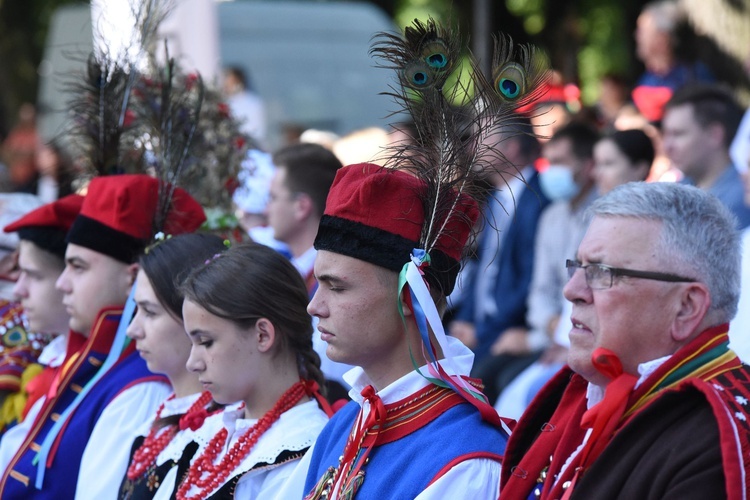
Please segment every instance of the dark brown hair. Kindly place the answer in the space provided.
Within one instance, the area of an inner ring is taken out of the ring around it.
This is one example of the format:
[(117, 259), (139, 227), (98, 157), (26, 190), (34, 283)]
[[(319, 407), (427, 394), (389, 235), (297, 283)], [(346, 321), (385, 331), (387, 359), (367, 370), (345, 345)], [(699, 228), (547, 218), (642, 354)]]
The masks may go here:
[(335, 155), (329, 150), (317, 144), (295, 144), (281, 149), (273, 155), (273, 161), (277, 168), (285, 169), (285, 185), (293, 193), (304, 193), (312, 199), (318, 216), (323, 215), (327, 196), (337, 171), (342, 165)]
[(736, 133), (743, 116), (743, 110), (734, 96), (728, 88), (719, 84), (695, 83), (684, 86), (676, 91), (665, 106), (665, 112), (678, 106), (691, 105), (695, 120), (702, 128), (717, 123), (724, 129), (724, 145), (728, 148)]
[(244, 329), (252, 328), (260, 318), (266, 318), (272, 323), (276, 331), (277, 352), (289, 352), (294, 354), (297, 360), (298, 370), (301, 378), (315, 380), (323, 390), (324, 380), (320, 367), (320, 359), (312, 344), (312, 322), (307, 310), (309, 298), (305, 283), (297, 270), (285, 257), (266, 246), (254, 243), (246, 243), (233, 247), (191, 273), (182, 287), (184, 297), (214, 315), (229, 321)]
[[(183, 297), (180, 286), (184, 280), (192, 270), (226, 248), (221, 238), (212, 234), (195, 233), (178, 235), (162, 241), (158, 241), (146, 249), (145, 253), (139, 259), (140, 266), (148, 278), (157, 299), (169, 315), (182, 322), (182, 309)], [(156, 420), (153, 425), (156, 429), (171, 425), (176, 425), (183, 414), (176, 414)], [(222, 406), (213, 402), (207, 411), (212, 412)]]
[(221, 237), (209, 234), (196, 233), (179, 235), (157, 243), (149, 247), (139, 260), (140, 266), (148, 277), (157, 298), (170, 315), (181, 320), (183, 297), (180, 291), (181, 284), (192, 270), (226, 248)]

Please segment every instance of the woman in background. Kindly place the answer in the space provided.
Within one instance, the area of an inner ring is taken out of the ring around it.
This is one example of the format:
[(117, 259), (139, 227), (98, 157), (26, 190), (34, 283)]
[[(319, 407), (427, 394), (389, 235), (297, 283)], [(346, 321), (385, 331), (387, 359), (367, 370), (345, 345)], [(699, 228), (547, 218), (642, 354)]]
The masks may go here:
[(595, 163), (594, 176), (600, 195), (606, 194), (617, 186), (629, 182), (646, 180), (654, 160), (655, 152), (652, 140), (640, 129), (627, 130), (617, 131), (599, 140), (594, 148), (594, 159)]

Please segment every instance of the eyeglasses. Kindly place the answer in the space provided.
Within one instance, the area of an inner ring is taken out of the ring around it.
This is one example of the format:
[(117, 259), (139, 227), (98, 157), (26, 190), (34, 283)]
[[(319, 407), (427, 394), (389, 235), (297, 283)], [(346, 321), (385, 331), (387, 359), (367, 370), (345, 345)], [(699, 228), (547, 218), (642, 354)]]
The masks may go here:
[(670, 274), (657, 272), (633, 270), (613, 267), (608, 265), (595, 263), (583, 265), (580, 261), (567, 259), (566, 264), (569, 278), (572, 278), (576, 270), (580, 268), (584, 270), (586, 283), (589, 288), (599, 290), (611, 288), (615, 277), (620, 276), (625, 276), (667, 282), (694, 282), (697, 280)]

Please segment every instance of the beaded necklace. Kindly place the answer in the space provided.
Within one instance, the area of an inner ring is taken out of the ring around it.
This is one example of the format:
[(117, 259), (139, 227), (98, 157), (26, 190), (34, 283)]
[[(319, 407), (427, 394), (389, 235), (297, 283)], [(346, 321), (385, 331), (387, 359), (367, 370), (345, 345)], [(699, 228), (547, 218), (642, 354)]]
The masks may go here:
[[(177, 492), (177, 500), (203, 500), (213, 491), (224, 483), (229, 474), (234, 471), (247, 456), (264, 433), (280, 418), (282, 414), (296, 405), (308, 392), (305, 382), (301, 381), (291, 386), (280, 398), (270, 410), (242, 435), (222, 458), (219, 463), (215, 463), (216, 459), (226, 444), (228, 433), (227, 428), (222, 428), (210, 441), (201, 455), (191, 465), (185, 479), (181, 484)], [(201, 490), (195, 495), (189, 498), (188, 492), (193, 485)]]
[[(155, 463), (158, 456), (173, 439), (178, 430), (184, 430), (189, 427), (192, 431), (198, 429), (207, 415), (205, 407), (212, 399), (210, 392), (205, 391), (180, 419), (179, 425), (170, 425), (163, 428), (152, 428), (142, 444), (134, 454), (130, 465), (127, 471), (127, 478), (132, 481), (138, 478)], [(155, 420), (160, 419), (166, 402), (175, 398), (174, 394), (159, 406)]]

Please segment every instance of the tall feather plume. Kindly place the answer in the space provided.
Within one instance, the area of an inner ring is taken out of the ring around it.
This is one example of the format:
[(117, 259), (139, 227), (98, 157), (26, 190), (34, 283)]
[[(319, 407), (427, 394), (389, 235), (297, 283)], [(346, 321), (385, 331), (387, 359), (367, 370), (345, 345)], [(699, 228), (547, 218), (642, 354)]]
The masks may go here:
[(130, 91), (133, 84), (133, 70), (101, 54), (92, 53), (88, 58), (84, 76), (68, 83), (68, 91), (74, 95), (69, 104), (71, 118), (69, 132), (74, 147), (83, 161), (89, 176), (122, 173), (121, 144), (131, 129), (131, 117), (129, 110)]
[(139, 20), (136, 30), (148, 60), (137, 85), (134, 109), (142, 126), (137, 147), (142, 151), (143, 168), (161, 180), (158, 215), (155, 224), (156, 230), (160, 230), (168, 213), (174, 189), (179, 186), (186, 190), (210, 212), (225, 212), (231, 208), (231, 197), (241, 163), (252, 141), (239, 131), (239, 122), (229, 115), (229, 110), (218, 90), (206, 86), (200, 74), (183, 70), (178, 62), (170, 56), (166, 43), (158, 47), (158, 26), (176, 7), (176, 0), (140, 0), (139, 8), (134, 8), (134, 17)]
[(515, 44), (509, 36), (502, 34), (494, 38), (494, 52), (491, 67), (491, 78), (487, 79), (475, 61), (472, 60), (472, 78), (474, 85), (474, 96), (472, 100), (475, 114), (478, 118), (476, 138), (477, 148), (476, 158), (483, 170), (495, 168), (508, 162), (487, 138), (498, 129), (510, 135), (518, 132), (517, 110), (540, 98), (544, 92), (542, 84), (547, 78), (548, 61), (545, 54), (532, 46)]
[(147, 151), (145, 168), (160, 181), (157, 211), (154, 223), (154, 232), (158, 232), (163, 228), (171, 207), (171, 201), (176, 187), (182, 184), (186, 173), (197, 160), (194, 155), (190, 154), (199, 125), (205, 90), (202, 78), (197, 73), (187, 80), (177, 67), (174, 59), (170, 57), (165, 43), (165, 62), (162, 66), (152, 67), (151, 76), (144, 75), (137, 84), (136, 92), (138, 96), (136, 110), (143, 129), (143, 142)]
[[(73, 96), (69, 104), (71, 123), (68, 132), (74, 148), (83, 162), (87, 177), (128, 173), (140, 173), (142, 164), (131, 152), (137, 135), (142, 132), (133, 112), (132, 91), (140, 76), (136, 61), (126, 54), (114, 54), (106, 47), (100, 47), (88, 56), (84, 73), (76, 76), (68, 83), (67, 90)], [(136, 24), (130, 46), (138, 48), (136, 58), (147, 53), (147, 47), (153, 43), (159, 25), (172, 9), (173, 2), (166, 0), (144, 0), (132, 3), (131, 8)]]
[(423, 22), (416, 20), (404, 32), (403, 36), (386, 33), (379, 34), (370, 52), (382, 60), (381, 67), (396, 69), (398, 83), (388, 93), (413, 120), (416, 132), (411, 144), (394, 145), (388, 152), (386, 166), (409, 171), (424, 181), (427, 188), (421, 195), (426, 218), (419, 244), (429, 253), (440, 237), (451, 237), (445, 233), (449, 219), (462, 216), (462, 211), (455, 209), (465, 196), (479, 200), (487, 192), (482, 181), (490, 170), (507, 167), (507, 162), (498, 149), (489, 142), (494, 131), (513, 126), (517, 109), (538, 97), (540, 84), (545, 79), (546, 59), (530, 46), (516, 46), (509, 37), (501, 36), (496, 39), (491, 79), (484, 76), (456, 30), (438, 25), (433, 19)]

